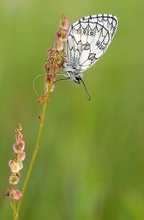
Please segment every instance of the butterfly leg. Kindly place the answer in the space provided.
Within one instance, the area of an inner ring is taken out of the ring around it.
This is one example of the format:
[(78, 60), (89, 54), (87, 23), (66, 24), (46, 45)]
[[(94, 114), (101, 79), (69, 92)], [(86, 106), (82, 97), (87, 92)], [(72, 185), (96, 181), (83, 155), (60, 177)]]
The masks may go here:
[(58, 74), (56, 75), (63, 76), (63, 78), (58, 79), (54, 82), (62, 81), (60, 80), (66, 80), (70, 79), (70, 74), (69, 73), (65, 74)]

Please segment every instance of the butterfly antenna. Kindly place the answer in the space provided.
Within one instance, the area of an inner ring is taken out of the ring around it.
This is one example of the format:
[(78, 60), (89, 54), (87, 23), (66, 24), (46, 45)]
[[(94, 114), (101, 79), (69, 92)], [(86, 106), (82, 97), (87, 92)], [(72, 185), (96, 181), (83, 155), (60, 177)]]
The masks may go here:
[(36, 79), (46, 74), (44, 73), (42, 74), (41, 74), (35, 77), (33, 81), (33, 88), (36, 94), (39, 96), (38, 92), (36, 91), (35, 84)]
[(91, 99), (90, 95), (84, 82), (82, 78), (80, 79), (85, 89), (88, 100), (90, 101)]

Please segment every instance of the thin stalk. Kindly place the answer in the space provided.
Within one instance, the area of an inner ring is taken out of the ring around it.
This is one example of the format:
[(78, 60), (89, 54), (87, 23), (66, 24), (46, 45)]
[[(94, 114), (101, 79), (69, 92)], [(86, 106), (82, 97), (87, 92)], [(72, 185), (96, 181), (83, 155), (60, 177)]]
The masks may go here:
[(16, 213), (16, 202), (14, 201), (10, 201), (10, 204), (12, 208), (14, 217), (14, 220), (17, 220), (18, 219)]
[(43, 108), (40, 123), (38, 135), (35, 147), (31, 161), (29, 167), (26, 177), (22, 190), (22, 194), (23, 196), (19, 201), (15, 215), (18, 216), (19, 214), (22, 202), (22, 200), (24, 196), (26, 188), (31, 174), (34, 163), (38, 152), (39, 147), (42, 134), (43, 126), (44, 119), (46, 112), (47, 104), (49, 100), (50, 95), (50, 91), (52, 87), (52, 82), (50, 82), (48, 88), (48, 93), (47, 91), (46, 95)]

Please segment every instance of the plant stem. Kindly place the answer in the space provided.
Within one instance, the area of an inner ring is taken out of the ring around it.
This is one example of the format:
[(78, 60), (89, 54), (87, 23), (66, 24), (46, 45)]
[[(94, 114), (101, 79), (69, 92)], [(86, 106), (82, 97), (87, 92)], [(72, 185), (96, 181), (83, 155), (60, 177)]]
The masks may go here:
[(26, 177), (22, 190), (22, 193), (23, 197), (19, 201), (15, 215), (16, 213), (17, 217), (19, 214), (22, 201), (22, 200), (24, 196), (25, 191), (30, 177), (34, 163), (37, 155), (40, 143), (40, 141), (42, 134), (43, 125), (44, 119), (46, 112), (47, 104), (49, 100), (50, 95), (50, 91), (52, 87), (52, 82), (50, 82), (48, 86), (48, 91), (47, 91), (44, 103), (42, 114), (40, 122), (39, 130), (37, 139), (35, 147), (31, 161), (29, 167)]
[(16, 213), (17, 213), (16, 210), (16, 202), (14, 201), (10, 201), (10, 204), (12, 208), (13, 212), (14, 220), (17, 220), (18, 219)]

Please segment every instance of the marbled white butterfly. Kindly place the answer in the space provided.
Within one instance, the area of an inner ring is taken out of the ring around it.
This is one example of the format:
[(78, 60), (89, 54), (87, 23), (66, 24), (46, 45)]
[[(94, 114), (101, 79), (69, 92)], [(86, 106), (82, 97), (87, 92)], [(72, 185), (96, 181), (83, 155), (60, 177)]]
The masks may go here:
[(69, 32), (68, 35), (67, 46), (66, 50), (67, 58), (64, 64), (64, 70), (66, 71), (67, 75), (66, 79), (72, 78), (73, 81), (80, 84), (80, 82), (82, 82), (85, 88), (88, 98), (90, 100), (90, 96), (82, 78), (82, 73), (95, 64), (100, 57), (104, 54), (112, 40), (116, 31), (118, 23), (118, 20), (116, 16), (109, 14), (99, 14), (97, 15), (93, 15), (82, 18), (70, 26)]

